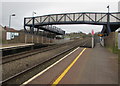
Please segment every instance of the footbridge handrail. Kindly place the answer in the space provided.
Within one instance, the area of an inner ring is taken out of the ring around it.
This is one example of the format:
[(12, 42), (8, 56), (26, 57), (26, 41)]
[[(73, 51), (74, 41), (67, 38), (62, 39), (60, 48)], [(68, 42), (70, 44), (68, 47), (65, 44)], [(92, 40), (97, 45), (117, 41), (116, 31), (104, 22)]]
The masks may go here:
[(91, 24), (102, 24), (102, 25), (107, 23), (108, 21), (108, 15), (109, 17), (109, 22), (112, 23), (119, 23), (120, 21), (120, 12), (106, 13), (100, 12), (102, 13), (98, 12), (82, 12), (80, 13), (70, 13), (56, 14), (46, 15), (33, 17), (29, 17), (25, 18), (25, 25), (32, 25), (32, 24), (34, 20), (34, 24), (37, 25), (44, 25), (59, 24), (69, 24), (67, 23), (74, 24), (80, 23)]
[[(103, 25), (107, 28), (103, 28), (102, 32), (105, 33), (103, 32), (107, 32), (109, 34), (111, 31), (114, 31), (119, 27), (120, 23), (120, 12), (104, 13), (106, 12), (81, 12), (77, 13), (69, 13), (55, 14), (47, 15), (32, 17), (28, 17), (24, 18), (24, 29), (27, 26), (31, 28), (31, 27), (33, 28), (37, 28), (41, 29), (40, 28), (45, 26), (48, 25), (54, 25), (58, 24), (56, 25), (63, 24), (90, 24), (99, 25)], [(48, 28), (44, 29), (50, 31), (60, 34), (64, 34), (64, 31), (60, 29), (56, 29), (52, 28), (53, 29)], [(118, 26), (114, 28), (116, 29), (114, 29), (113, 26)], [(112, 30), (111, 29), (112, 27)], [(32, 29), (31, 30), (32, 32)]]

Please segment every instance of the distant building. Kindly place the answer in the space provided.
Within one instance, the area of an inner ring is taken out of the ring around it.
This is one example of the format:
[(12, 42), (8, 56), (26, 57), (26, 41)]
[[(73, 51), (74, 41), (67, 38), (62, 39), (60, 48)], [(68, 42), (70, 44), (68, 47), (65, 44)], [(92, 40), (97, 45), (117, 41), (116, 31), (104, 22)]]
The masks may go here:
[[(46, 33), (43, 33), (43, 37), (42, 35), (35, 35), (29, 34), (24, 32), (24, 30), (17, 30), (13, 28), (9, 28), (5, 26), (6, 27), (4, 27), (0, 25), (0, 42), (2, 42), (2, 44), (6, 44), (21, 43), (41, 43), (39, 44), (43, 43), (48, 44), (46, 43), (51, 43), (55, 42), (53, 41), (57, 39), (52, 38), (54, 37), (54, 34), (50, 34), (49, 32), (49, 36), (51, 36), (51, 38), (46, 37)], [(33, 40), (32, 38), (33, 36)]]
[(12, 28), (9, 28), (5, 26), (5, 27), (0, 26), (0, 29), (2, 33), (2, 42), (4, 43), (8, 43), (8, 41), (13, 41), (14, 38), (18, 39), (15, 37), (18, 37), (20, 33), (19, 31)]
[(4, 29), (5, 30), (8, 32), (16, 32), (18, 31), (12, 28), (9, 28), (5, 26)]

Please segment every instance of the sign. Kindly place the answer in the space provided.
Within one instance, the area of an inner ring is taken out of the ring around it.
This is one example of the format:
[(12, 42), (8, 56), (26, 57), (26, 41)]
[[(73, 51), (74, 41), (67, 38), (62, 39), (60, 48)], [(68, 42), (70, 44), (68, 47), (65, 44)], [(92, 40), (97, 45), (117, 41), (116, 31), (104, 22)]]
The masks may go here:
[(6, 40), (10, 40), (15, 38), (13, 37), (19, 36), (19, 33), (13, 32), (7, 32), (6, 35)]
[(6, 34), (6, 40), (11, 40), (11, 35), (10, 34), (12, 33), (8, 32)]
[(92, 33), (90, 34), (94, 35), (94, 30), (92, 28)]
[(101, 36), (105, 36), (102, 34), (98, 34), (98, 36), (103, 37)]

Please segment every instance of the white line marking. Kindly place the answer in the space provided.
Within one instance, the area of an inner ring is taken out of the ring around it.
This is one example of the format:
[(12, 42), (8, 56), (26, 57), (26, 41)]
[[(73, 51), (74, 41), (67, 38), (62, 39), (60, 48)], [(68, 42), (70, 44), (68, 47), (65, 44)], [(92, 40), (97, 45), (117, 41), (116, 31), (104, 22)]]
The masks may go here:
[(74, 52), (79, 49), (79, 47), (73, 50), (73, 51), (66, 55), (62, 58), (48, 67), (39, 73), (28, 80), (21, 85), (19, 86), (23, 86), (27, 84), (36, 78), (41, 75), (48, 70), (60, 62), (67, 57)]
[(1, 49), (11, 48), (15, 47), (19, 47), (31, 45), (35, 45), (33, 44), (25, 44), (21, 45), (17, 45), (15, 46), (4, 47), (0, 48)]

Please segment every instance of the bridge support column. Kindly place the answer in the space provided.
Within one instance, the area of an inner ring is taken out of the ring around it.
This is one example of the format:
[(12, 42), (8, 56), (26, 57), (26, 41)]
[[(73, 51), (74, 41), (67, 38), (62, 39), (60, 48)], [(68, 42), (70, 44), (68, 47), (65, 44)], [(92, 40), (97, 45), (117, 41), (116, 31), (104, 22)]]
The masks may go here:
[(120, 49), (120, 31), (118, 31), (118, 49)]
[(111, 32), (110, 24), (107, 24), (107, 33), (110, 34)]
[(32, 21), (33, 19), (32, 24), (31, 30), (32, 36), (32, 44), (34, 41), (34, 16), (33, 18)]
[(111, 33), (110, 24), (110, 13), (108, 13), (107, 16), (107, 33), (110, 34)]

